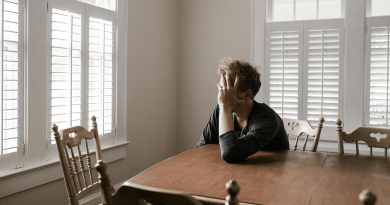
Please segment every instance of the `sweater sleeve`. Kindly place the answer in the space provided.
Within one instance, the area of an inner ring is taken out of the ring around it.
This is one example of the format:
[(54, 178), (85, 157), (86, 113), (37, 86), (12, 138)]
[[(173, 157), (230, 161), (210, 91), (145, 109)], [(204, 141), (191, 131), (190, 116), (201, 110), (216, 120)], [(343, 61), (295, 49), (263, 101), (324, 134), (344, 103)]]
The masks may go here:
[(218, 129), (219, 123), (218, 124), (219, 114), (219, 106), (217, 105), (212, 114), (210, 117), (209, 121), (206, 126), (199, 141), (197, 143), (196, 147), (199, 147), (208, 144), (218, 144), (219, 142), (218, 135), (219, 137), (219, 127)]
[(277, 120), (272, 117), (263, 117), (256, 119), (254, 123), (250, 126), (250, 130), (244, 135), (239, 138), (233, 130), (223, 134), (224, 135), (219, 136), (219, 140), (221, 152), (222, 159), (229, 163), (238, 161), (246, 158), (252, 155), (267, 145), (271, 141), (278, 131), (279, 127)]

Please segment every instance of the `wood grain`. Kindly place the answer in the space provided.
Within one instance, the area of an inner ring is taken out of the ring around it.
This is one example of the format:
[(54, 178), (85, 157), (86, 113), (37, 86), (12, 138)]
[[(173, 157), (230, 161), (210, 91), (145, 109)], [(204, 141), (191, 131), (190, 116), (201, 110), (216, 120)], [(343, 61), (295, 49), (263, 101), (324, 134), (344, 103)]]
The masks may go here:
[(241, 190), (238, 196), (240, 202), (259, 204), (309, 204), (312, 194), (315, 189), (316, 183), (325, 160), (326, 154), (320, 153), (305, 152), (281, 151), (272, 152), (260, 151), (248, 158), (238, 163), (230, 164), (222, 160), (219, 145), (213, 144), (193, 149), (170, 158), (146, 170), (129, 180), (129, 182), (157, 188), (181, 191), (200, 196), (221, 199), (225, 199), (226, 195), (225, 182), (234, 179), (240, 184)]
[(363, 156), (358, 157), (351, 155), (328, 154), (321, 174), (310, 204), (317, 205), (317, 204), (326, 205), (360, 204), (358, 196), (365, 189), (371, 190), (378, 198), (376, 205), (386, 205), (390, 204), (390, 160), (386, 158)]

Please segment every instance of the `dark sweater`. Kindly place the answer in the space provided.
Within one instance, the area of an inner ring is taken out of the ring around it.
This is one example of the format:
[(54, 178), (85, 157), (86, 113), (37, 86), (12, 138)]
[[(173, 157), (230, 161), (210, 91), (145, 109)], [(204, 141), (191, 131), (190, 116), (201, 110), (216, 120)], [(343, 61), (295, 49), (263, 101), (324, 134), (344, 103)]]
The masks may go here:
[(219, 136), (219, 106), (217, 106), (212, 114), (199, 142), (197, 143), (196, 148), (208, 144), (220, 144), (221, 156), (226, 162), (234, 162), (248, 157), (260, 150), (289, 150), (289, 143), (287, 134), (284, 128), (283, 122), (279, 115), (271, 108), (266, 104), (253, 101), (253, 106), (247, 121), (243, 129), (241, 131), (236, 120), (234, 113), (232, 113), (233, 124), (235, 129), (227, 132)]

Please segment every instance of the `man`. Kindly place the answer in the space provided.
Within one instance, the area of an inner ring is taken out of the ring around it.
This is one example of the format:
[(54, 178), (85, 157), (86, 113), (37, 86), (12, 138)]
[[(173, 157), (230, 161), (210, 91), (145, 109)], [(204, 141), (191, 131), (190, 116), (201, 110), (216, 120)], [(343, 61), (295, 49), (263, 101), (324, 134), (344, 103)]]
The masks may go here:
[(260, 75), (252, 65), (242, 60), (233, 60), (230, 58), (226, 58), (220, 62), (218, 72), (221, 76), (219, 84), (217, 84), (219, 91), (217, 99), (218, 104), (211, 116), (207, 125), (203, 132), (202, 136), (196, 147), (202, 146), (206, 144), (220, 144), (221, 154), (222, 159), (229, 163), (238, 161), (246, 158), (261, 150), (289, 150), (289, 141), (281, 118), (274, 110), (264, 103), (259, 103), (254, 100), (255, 95), (257, 94), (261, 86)]

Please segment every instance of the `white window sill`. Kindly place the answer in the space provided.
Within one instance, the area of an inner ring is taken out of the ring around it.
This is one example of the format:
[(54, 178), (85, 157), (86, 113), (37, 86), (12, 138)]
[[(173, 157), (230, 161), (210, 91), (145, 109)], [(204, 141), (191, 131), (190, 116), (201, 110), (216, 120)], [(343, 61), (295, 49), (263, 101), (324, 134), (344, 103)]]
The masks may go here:
[[(59, 161), (58, 159), (54, 160), (51, 160), (45, 163), (35, 166), (27, 167), (6, 171), (0, 173), (0, 187), (7, 187), (7, 189), (0, 189), (0, 198), (26, 190), (37, 186), (57, 180), (63, 178), (63, 177)], [(106, 163), (109, 163), (126, 157), (126, 146), (130, 143), (127, 141), (124, 142), (121, 142), (114, 145), (110, 145), (102, 147), (102, 152), (103, 158)], [(97, 163), (94, 150), (91, 154), (91, 158), (93, 167)]]

